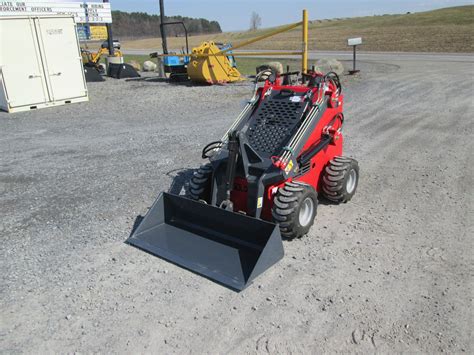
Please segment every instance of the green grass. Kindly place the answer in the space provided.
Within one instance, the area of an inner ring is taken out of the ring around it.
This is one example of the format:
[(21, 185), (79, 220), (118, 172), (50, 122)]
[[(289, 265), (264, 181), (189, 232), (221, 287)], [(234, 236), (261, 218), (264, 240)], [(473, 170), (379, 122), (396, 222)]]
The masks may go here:
[[(238, 70), (244, 75), (254, 75), (257, 67), (260, 65), (273, 61), (277, 61), (283, 64), (285, 71), (288, 64), (291, 71), (301, 70), (301, 61), (296, 59), (274, 58), (236, 58)], [(150, 60), (149, 56), (145, 55), (124, 55), (124, 60), (127, 64), (131, 61), (136, 61), (142, 66), (145, 61)]]
[(244, 75), (256, 75), (256, 68), (261, 65), (265, 63), (272, 62), (278, 62), (282, 63), (285, 71), (288, 64), (290, 67), (290, 71), (294, 71), (301, 70), (301, 61), (295, 59), (273, 58), (236, 58), (237, 66), (238, 70)]
[[(148, 60), (153, 60), (147, 55), (124, 55), (124, 60), (126, 63), (130, 63), (131, 61), (135, 61), (139, 63), (141, 67), (142, 65), (143, 67), (143, 63)], [(156, 63), (156, 60), (155, 61)]]

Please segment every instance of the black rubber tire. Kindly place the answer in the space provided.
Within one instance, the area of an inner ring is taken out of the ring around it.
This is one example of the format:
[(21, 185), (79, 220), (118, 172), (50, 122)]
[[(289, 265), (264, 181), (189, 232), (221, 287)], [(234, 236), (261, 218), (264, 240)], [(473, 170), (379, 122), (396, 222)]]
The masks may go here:
[[(331, 160), (323, 171), (322, 184), (322, 192), (325, 198), (336, 203), (346, 203), (352, 198), (356, 191), (359, 179), (359, 169), (358, 162), (352, 158), (342, 157), (338, 156)], [(354, 184), (350, 184), (348, 185), (352, 170), (355, 175), (355, 180)], [(353, 185), (352, 189), (348, 192), (348, 186), (352, 187), (349, 185)]]
[(206, 164), (201, 166), (194, 174), (192, 178), (191, 178), (187, 187), (187, 197), (196, 201), (203, 200), (210, 204), (211, 195), (212, 171), (213, 171), (211, 163)]
[[(298, 182), (287, 182), (283, 188), (279, 188), (274, 197), (272, 212), (273, 219), (279, 226), (282, 237), (290, 239), (299, 238), (307, 234), (314, 222), (317, 212), (317, 206), (318, 202), (317, 193), (314, 188), (306, 184)], [(313, 211), (309, 222), (305, 225), (300, 225), (300, 211), (304, 201), (309, 198), (313, 203)]]

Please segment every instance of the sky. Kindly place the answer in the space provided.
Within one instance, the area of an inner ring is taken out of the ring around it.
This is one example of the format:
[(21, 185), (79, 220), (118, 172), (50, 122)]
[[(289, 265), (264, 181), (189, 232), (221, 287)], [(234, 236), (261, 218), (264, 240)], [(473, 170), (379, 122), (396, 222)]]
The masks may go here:
[[(270, 27), (300, 21), (302, 9), (307, 8), (310, 20), (341, 17), (354, 17), (387, 14), (425, 11), (438, 8), (465, 5), (474, 5), (474, 0), (338, 0), (334, 1), (322, 0), (165, 0), (165, 14), (169, 16), (174, 15), (203, 18), (210, 20), (217, 20), (224, 31), (245, 30), (249, 28), (250, 18), (253, 11), (257, 12), (262, 19), (262, 27)], [(159, 13), (159, 0), (110, 0), (112, 9), (130, 12), (145, 12), (153, 14)]]

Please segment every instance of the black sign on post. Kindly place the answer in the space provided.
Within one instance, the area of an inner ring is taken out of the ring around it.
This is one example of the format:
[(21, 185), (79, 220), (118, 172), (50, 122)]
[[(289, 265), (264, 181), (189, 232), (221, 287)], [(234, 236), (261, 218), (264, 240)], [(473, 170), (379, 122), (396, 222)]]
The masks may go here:
[(348, 46), (352, 46), (353, 48), (353, 69), (348, 72), (350, 73), (348, 74), (353, 75), (357, 73), (361, 71), (356, 68), (356, 54), (357, 46), (362, 44), (362, 38), (358, 37), (359, 38), (352, 38), (348, 39)]

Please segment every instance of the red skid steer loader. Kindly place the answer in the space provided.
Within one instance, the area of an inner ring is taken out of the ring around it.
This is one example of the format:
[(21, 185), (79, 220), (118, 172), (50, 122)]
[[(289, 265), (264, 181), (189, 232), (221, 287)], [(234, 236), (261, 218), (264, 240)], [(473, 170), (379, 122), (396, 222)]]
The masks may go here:
[[(319, 194), (336, 203), (344, 203), (350, 200), (356, 191), (359, 175), (358, 163), (353, 159), (342, 156), (343, 141), (342, 128), (344, 119), (342, 90), (338, 76), (331, 72), (325, 75), (318, 72), (277, 74), (269, 69), (257, 74), (254, 95), (221, 140), (209, 144), (203, 149), (202, 157), (210, 161), (199, 168), (190, 181), (186, 197), (162, 193), (127, 241), (130, 244), (195, 272), (235, 290), (242, 290), (256, 277), (281, 259), (284, 255), (281, 237), (289, 239), (301, 237), (309, 231), (315, 219)], [(298, 85), (289, 85), (295, 75), (299, 78)]]

